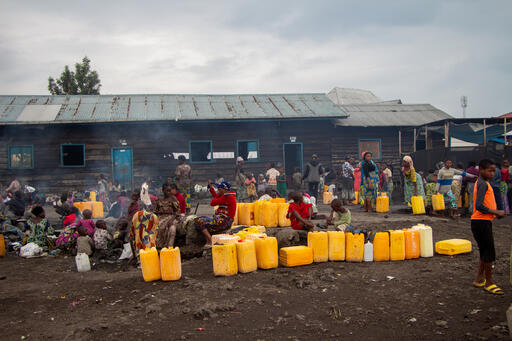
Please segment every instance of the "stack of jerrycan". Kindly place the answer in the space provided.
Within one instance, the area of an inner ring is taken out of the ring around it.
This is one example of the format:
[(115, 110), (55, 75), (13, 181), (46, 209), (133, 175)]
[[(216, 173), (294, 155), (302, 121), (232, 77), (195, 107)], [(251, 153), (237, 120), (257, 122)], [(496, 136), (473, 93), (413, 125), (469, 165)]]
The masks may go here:
[(254, 240), (256, 251), (257, 260), (258, 268), (263, 269), (270, 269), (278, 267), (278, 248), (277, 239), (274, 237), (261, 237)]
[(346, 248), (346, 262), (362, 262), (364, 254), (364, 243), (365, 239), (364, 234), (360, 233), (345, 232)]
[(313, 263), (313, 249), (309, 247), (303, 246), (292, 246), (290, 247), (284, 247), (279, 250), (279, 260), (280, 264), (286, 267), (294, 267), (299, 266), (308, 265)]
[(328, 234), (325, 232), (321, 232), (315, 231), (313, 232), (308, 232), (308, 247), (312, 248), (313, 252), (313, 262), (327, 262), (329, 258), (329, 249)]

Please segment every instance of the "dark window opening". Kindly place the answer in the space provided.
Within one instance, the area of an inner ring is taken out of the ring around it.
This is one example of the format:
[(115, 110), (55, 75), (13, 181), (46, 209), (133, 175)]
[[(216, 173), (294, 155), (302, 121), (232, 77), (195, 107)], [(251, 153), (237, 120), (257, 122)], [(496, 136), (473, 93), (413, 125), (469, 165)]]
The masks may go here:
[(81, 144), (70, 144), (68, 145), (61, 145), (61, 165), (64, 167), (85, 167), (85, 145)]
[(238, 156), (243, 158), (246, 161), (256, 161), (259, 159), (258, 142), (259, 141), (239, 141), (238, 140), (237, 145)]
[(213, 161), (212, 154), (212, 145), (211, 141), (190, 141), (190, 161), (194, 163), (211, 162)]

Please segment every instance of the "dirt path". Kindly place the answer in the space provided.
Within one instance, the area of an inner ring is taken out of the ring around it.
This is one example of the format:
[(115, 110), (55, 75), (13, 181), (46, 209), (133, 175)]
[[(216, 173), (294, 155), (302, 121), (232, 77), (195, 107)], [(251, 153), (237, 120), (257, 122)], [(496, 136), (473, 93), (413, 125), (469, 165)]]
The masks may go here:
[[(2, 324), (1, 339), (10, 340), (30, 339), (35, 340), (94, 340), (112, 338), (123, 340), (149, 339), (158, 340), (253, 340), (368, 339), (372, 340), (395, 339), (443, 340), (508, 338), (505, 312), (511, 302), (512, 290), (509, 281), (510, 238), (510, 217), (496, 222), (494, 229), (498, 260), (495, 266), (496, 281), (505, 289), (505, 297), (495, 297), (471, 286), (478, 258), (478, 251), (454, 257), (440, 256), (400, 262), (368, 263), (331, 262), (293, 269), (281, 268), (224, 278), (213, 277), (210, 257), (191, 259), (183, 263), (183, 279), (177, 282), (144, 283), (139, 269), (131, 268), (122, 272), (118, 265), (99, 264), (93, 272), (76, 273), (73, 258), (57, 256), (24, 260), (12, 255), (0, 259), (0, 274), (8, 277), (0, 282), (0, 320)], [(408, 227), (421, 221), (433, 226), (435, 241), (450, 238), (465, 238), (473, 241), (467, 219), (452, 221), (393, 213), (388, 219), (376, 214), (364, 215), (355, 208), (353, 214), (357, 225), (378, 230)]]

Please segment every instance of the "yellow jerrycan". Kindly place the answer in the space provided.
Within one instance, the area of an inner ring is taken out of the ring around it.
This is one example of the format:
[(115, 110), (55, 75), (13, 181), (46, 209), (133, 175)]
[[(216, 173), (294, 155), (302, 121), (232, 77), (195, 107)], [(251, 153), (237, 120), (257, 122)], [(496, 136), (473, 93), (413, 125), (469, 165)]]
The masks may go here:
[(292, 246), (290, 247), (284, 247), (279, 250), (279, 260), (280, 264), (286, 267), (294, 267), (299, 266), (308, 265), (313, 263), (313, 251), (310, 247), (302, 246)]
[(401, 260), (405, 260), (405, 238), (404, 231), (398, 230), (392, 230), (394, 231), (390, 231), (390, 260), (395, 261)]
[(231, 243), (229, 244), (217, 245), (213, 245), (212, 250), (212, 257), (214, 276), (229, 276), (237, 274), (238, 270), (236, 244)]
[(239, 242), (236, 244), (237, 256), (238, 271), (241, 273), (248, 273), (257, 270), (257, 261), (255, 245), (253, 240), (247, 240), (245, 241)]
[(362, 262), (364, 254), (364, 243), (365, 239), (363, 233), (354, 234), (350, 232), (345, 232), (346, 246), (346, 262)]
[(374, 248), (373, 251), (374, 261), (390, 261), (390, 240), (388, 232), (377, 232), (373, 240), (373, 244)]
[(445, 209), (444, 196), (441, 194), (435, 194), (433, 195), (432, 196), (432, 206), (435, 212), (436, 211), (444, 211)]
[(182, 272), (181, 257), (179, 247), (174, 248), (170, 247), (171, 248), (163, 248), (160, 253), (160, 259), (161, 277), (163, 281), (175, 281), (181, 279)]
[(329, 258), (329, 249), (328, 236), (326, 232), (321, 232), (315, 231), (313, 232), (308, 232), (308, 247), (312, 248), (313, 252), (313, 258), (314, 262), (327, 262)]
[(411, 198), (411, 202), (413, 213), (414, 215), (418, 215), (425, 214), (425, 210), (424, 201), (422, 196), (412, 196)]
[(328, 235), (329, 251), (328, 255), (329, 261), (345, 261), (345, 233), (341, 231), (328, 231), (327, 234)]
[(139, 252), (141, 267), (144, 281), (148, 282), (157, 280), (161, 279), (161, 272), (158, 251), (154, 247), (150, 249), (141, 249)]
[(277, 239), (274, 237), (262, 237), (254, 240), (255, 244), (258, 268), (263, 269), (270, 269), (278, 267), (278, 250)]

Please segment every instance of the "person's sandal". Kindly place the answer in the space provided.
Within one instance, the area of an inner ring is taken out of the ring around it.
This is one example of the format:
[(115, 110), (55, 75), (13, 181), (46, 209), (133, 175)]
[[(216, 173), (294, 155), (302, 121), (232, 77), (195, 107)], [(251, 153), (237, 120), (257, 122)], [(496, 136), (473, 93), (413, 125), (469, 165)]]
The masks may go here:
[(484, 290), (494, 295), (504, 295), (504, 294), (503, 290), (496, 285), (494, 284), (491, 285), (486, 287), (484, 285)]
[(479, 283), (475, 282), (473, 282), (473, 286), (477, 288), (483, 288), (485, 286), (486, 282), (485, 278), (483, 281)]

